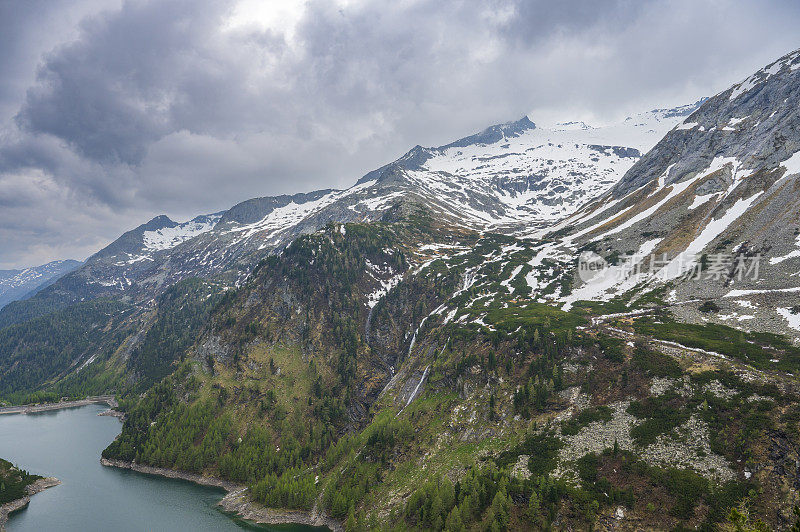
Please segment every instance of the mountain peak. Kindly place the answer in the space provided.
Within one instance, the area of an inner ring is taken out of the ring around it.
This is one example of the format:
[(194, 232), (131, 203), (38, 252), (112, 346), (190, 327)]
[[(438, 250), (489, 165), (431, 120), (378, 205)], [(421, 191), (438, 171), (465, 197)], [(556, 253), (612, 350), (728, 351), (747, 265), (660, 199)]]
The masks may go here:
[(524, 131), (530, 129), (535, 129), (536, 127), (535, 123), (531, 121), (527, 115), (525, 115), (516, 121), (506, 123), (501, 126), (506, 126), (517, 131)]
[(478, 144), (493, 144), (508, 138), (513, 138), (518, 136), (527, 131), (535, 129), (537, 127), (526, 115), (518, 120), (494, 125), (487, 128), (478, 133), (462, 138), (452, 143), (437, 148), (437, 150), (443, 150), (454, 147), (463, 147)]
[(773, 62), (756, 72), (741, 82), (728, 89), (729, 93), (729, 100), (732, 101), (751, 92), (751, 90), (760, 85), (774, 76), (781, 75), (781, 76), (790, 74), (800, 67), (800, 50), (796, 50)]
[(30, 297), (40, 290), (64, 275), (78, 268), (83, 263), (72, 260), (57, 260), (43, 265), (15, 270), (0, 270), (0, 309), (10, 302)]
[(144, 231), (151, 231), (161, 229), (168, 227), (173, 227), (179, 224), (172, 220), (166, 215), (162, 214), (157, 216), (153, 218), (149, 221), (138, 228)]

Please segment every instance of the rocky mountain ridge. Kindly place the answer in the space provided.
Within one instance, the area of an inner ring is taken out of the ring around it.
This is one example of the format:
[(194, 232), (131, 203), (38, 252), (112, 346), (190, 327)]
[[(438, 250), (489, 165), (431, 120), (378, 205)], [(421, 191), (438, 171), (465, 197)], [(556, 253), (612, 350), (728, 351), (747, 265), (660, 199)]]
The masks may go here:
[(10, 302), (32, 296), (52, 282), (81, 266), (80, 261), (68, 260), (58, 260), (39, 266), (15, 270), (0, 270), (0, 309)]
[[(83, 267), (40, 297), (50, 302), (41, 308), (59, 307), (95, 297), (125, 297), (144, 305), (178, 281), (193, 276), (219, 279), (235, 287), (266, 254), (280, 250), (299, 235), (312, 232), (331, 222), (375, 221), (398, 203), (423, 205), (453, 224), (477, 230), (512, 230), (516, 227), (544, 224), (567, 214), (612, 186), (645, 150), (680, 119), (700, 103), (666, 110), (662, 109), (636, 115), (619, 124), (595, 128), (558, 124), (548, 129), (538, 128), (526, 117), (514, 122), (492, 126), (481, 132), (437, 148), (416, 147), (397, 160), (365, 175), (351, 188), (247, 200), (224, 212), (201, 216), (181, 224), (161, 215), (130, 231), (88, 259)], [(28, 316), (26, 312), (9, 311), (0, 317), (0, 325), (15, 322), (13, 315)]]
[[(794, 311), (794, 295), (800, 288), (795, 279), (798, 266), (800, 159), (800, 118), (798, 96), (800, 81), (800, 52), (793, 52), (708, 100), (643, 156), (609, 191), (548, 231), (557, 239), (537, 260), (554, 260), (575, 265), (575, 257), (583, 251), (606, 261), (605, 273), (588, 282), (574, 273), (575, 291), (554, 299), (569, 304), (582, 299), (605, 301), (631, 291), (639, 294), (666, 289), (664, 302), (690, 321), (711, 321), (753, 329), (798, 335), (800, 324)], [(697, 312), (704, 300), (714, 301), (720, 312)]]

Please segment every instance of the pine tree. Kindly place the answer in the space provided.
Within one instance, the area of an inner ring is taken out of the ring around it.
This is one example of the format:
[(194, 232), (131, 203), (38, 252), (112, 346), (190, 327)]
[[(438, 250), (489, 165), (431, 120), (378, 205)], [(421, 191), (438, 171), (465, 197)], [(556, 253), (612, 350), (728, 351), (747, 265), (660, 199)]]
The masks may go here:
[(354, 513), (353, 507), (351, 506), (348, 513), (348, 517), (345, 523), (345, 532), (353, 532), (357, 530), (357, 525)]
[(492, 502), (492, 508), (494, 515), (495, 521), (500, 525), (500, 529), (503, 530), (508, 526), (510, 506), (505, 490), (503, 489), (497, 492)]
[[(431, 501), (430, 513), (429, 520), (431, 524), (434, 524), (436, 520), (440, 517), (444, 509), (441, 497), (437, 494), (435, 494)], [(441, 528), (433, 527), (437, 530)]]
[(459, 532), (464, 529), (463, 522), (461, 518), (461, 514), (458, 506), (455, 506), (450, 512), (447, 518), (445, 525), (445, 530), (449, 532)]
[(540, 508), (540, 500), (538, 495), (536, 491), (532, 491), (529, 501), (528, 506), (528, 511), (530, 519), (534, 521), (537, 519)]

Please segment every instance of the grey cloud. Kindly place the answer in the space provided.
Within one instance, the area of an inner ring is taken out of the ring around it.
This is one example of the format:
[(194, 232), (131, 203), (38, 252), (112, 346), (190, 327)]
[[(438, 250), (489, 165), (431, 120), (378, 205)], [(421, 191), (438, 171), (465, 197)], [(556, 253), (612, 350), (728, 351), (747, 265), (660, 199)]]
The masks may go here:
[(83, 38), (58, 48), (47, 56), (37, 75), (37, 84), (28, 91), (25, 103), (17, 117), (17, 124), (23, 129), (35, 133), (52, 135), (66, 141), (82, 155), (94, 160), (111, 163), (137, 164), (145, 157), (148, 146), (174, 128), (170, 115), (172, 104), (183, 96), (180, 87), (185, 69), (181, 68), (181, 62), (189, 61), (200, 38), (211, 31), (213, 22), (218, 21), (222, 10), (210, 3), (203, 9), (194, 9), (196, 2), (174, 1), (170, 2), (126, 3), (119, 12), (100, 15), (83, 23)]
[(50, 50), (59, 43), (75, 37), (77, 23), (88, 14), (97, 12), (101, 9), (112, 9), (116, 7), (118, 0), (28, 0), (24, 1), (0, 0), (0, 82), (0, 122), (8, 119), (18, 111), (19, 101), (34, 80), (36, 71), (41, 55)]
[[(290, 41), (281, 32), (255, 27), (223, 29), (236, 0), (126, 0), (119, 6), (85, 0), (21, 3), (1, 2), (0, 21), (0, 45), (12, 52), (0, 59), (0, 72), (16, 80), (0, 87), (0, 225), (0, 264), (20, 264), (82, 253), (161, 211), (179, 219), (220, 210), (249, 197), (349, 185), (366, 172), (398, 156), (415, 144), (440, 145), (494, 123), (531, 113), (535, 122), (541, 117), (615, 119), (637, 110), (688, 102), (719, 90), (793, 48), (800, 8), (793, 2), (578, 0), (568, 2), (491, 0), (481, 3), (460, 1), (354, 2), (342, 8), (329, 1), (309, 1)], [(37, 27), (37, 9), (47, 13), (44, 29)]]
[[(66, 258), (85, 258), (129, 225), (132, 213), (117, 212), (96, 202), (86, 202), (71, 191), (59, 185), (42, 172), (27, 171), (19, 174), (4, 174), (0, 180), (0, 269), (46, 263), (53, 257)], [(149, 213), (141, 213), (144, 217)]]

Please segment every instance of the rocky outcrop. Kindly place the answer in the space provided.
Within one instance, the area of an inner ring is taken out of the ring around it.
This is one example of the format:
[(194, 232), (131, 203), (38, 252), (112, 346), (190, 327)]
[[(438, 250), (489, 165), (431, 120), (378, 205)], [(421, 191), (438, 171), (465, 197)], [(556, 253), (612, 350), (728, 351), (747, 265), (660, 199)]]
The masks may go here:
[(246, 520), (261, 524), (280, 524), (291, 523), (312, 526), (325, 526), (335, 532), (343, 531), (343, 526), (339, 521), (327, 516), (319, 510), (316, 504), (311, 511), (293, 510), (280, 510), (263, 507), (251, 501), (247, 495), (247, 488), (229, 492), (218, 505), (227, 512), (235, 514)]
[(218, 505), (225, 511), (238, 516), (246, 520), (261, 524), (282, 524), (291, 523), (315, 526), (326, 526), (336, 532), (343, 530), (341, 523), (321, 512), (316, 505), (311, 511), (274, 509), (265, 507), (252, 501), (247, 495), (248, 488), (242, 485), (209, 476), (195, 474), (164, 468), (160, 468), (119, 460), (101, 458), (100, 462), (103, 466), (127, 469), (141, 473), (189, 481), (205, 486), (222, 488), (228, 492)]
[(30, 502), (32, 496), (44, 490), (62, 484), (56, 477), (48, 477), (39, 479), (26, 487), (26, 496), (16, 500), (0, 505), (0, 532), (5, 532), (5, 524), (8, 520), (9, 515), (17, 511), (26, 507)]
[(99, 416), (113, 417), (118, 418), (121, 422), (125, 420), (125, 413), (114, 409), (110, 409), (96, 414)]

